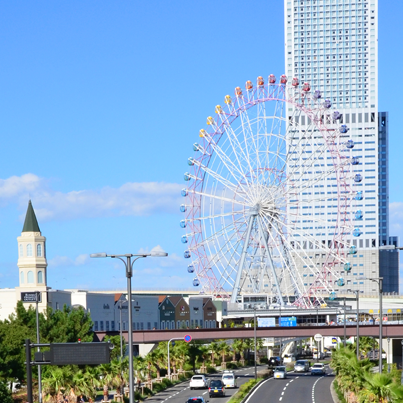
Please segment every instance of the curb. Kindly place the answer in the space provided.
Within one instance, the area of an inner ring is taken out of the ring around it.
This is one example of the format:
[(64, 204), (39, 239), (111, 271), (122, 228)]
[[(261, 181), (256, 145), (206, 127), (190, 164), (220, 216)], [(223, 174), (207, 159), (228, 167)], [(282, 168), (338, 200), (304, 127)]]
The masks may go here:
[(254, 386), (244, 398), (240, 403), (246, 403), (249, 399), (262, 384), (267, 381), (271, 379), (271, 377), (264, 379), (260, 381), (255, 385)]
[(335, 379), (334, 379), (331, 384), (330, 390), (332, 398), (334, 402), (335, 403), (341, 403), (341, 401), (339, 399), (334, 386)]

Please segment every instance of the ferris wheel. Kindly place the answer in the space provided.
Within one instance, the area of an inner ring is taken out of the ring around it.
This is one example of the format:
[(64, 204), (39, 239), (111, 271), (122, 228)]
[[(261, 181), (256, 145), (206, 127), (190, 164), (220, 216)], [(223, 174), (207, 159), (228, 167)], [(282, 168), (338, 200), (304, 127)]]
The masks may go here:
[(223, 297), (235, 302), (241, 294), (266, 293), (272, 302), (281, 306), (291, 304), (302, 307), (318, 306), (335, 297), (345, 285), (344, 275), (351, 270), (349, 256), (358, 252), (350, 239), (361, 236), (361, 230), (355, 221), (362, 219), (362, 212), (355, 206), (363, 197), (357, 186), (364, 178), (354, 172), (354, 166), (360, 163), (359, 158), (351, 153), (355, 143), (350, 138), (341, 114), (333, 109), (329, 100), (323, 99), (319, 91), (311, 92), (309, 83), (300, 84), (295, 77), (290, 84), (284, 74), (277, 85), (275, 75), (270, 75), (267, 83), (259, 76), (256, 85), (247, 80), (244, 90), (237, 86), (234, 96), (224, 96), (225, 106), (216, 105), (214, 116), (207, 117), (207, 127), (199, 131), (199, 141), (193, 144), (194, 155), (188, 159), (189, 171), (183, 175), (187, 186), (182, 191), (184, 201), (180, 208), (185, 216), (179, 225), (186, 230), (181, 241), (187, 246), (183, 256), (189, 261), (188, 272), (194, 273), (193, 285), (202, 287), (205, 293)]

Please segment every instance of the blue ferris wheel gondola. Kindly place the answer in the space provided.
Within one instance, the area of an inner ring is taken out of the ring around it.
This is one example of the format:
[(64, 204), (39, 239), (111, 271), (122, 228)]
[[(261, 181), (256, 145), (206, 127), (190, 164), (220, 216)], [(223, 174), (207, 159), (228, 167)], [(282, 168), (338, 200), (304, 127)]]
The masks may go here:
[(181, 196), (184, 197), (188, 196), (188, 190), (185, 188), (181, 190)]
[(355, 237), (359, 237), (362, 233), (359, 228), (355, 228), (353, 231), (353, 236)]
[(194, 164), (194, 160), (191, 156), (189, 159), (188, 157), (188, 164), (189, 166), (193, 166)]
[(339, 278), (337, 281), (337, 285), (340, 286), (344, 286), (345, 284), (345, 282), (343, 278)]
[(339, 111), (334, 111), (333, 114), (333, 120), (339, 120), (341, 117), (341, 115)]
[[(341, 125), (340, 129), (340, 133), (344, 134), (348, 132), (349, 128), (345, 125)], [(347, 148), (349, 148), (348, 145)]]
[(352, 157), (351, 162), (352, 165), (359, 165), (359, 157)]
[(190, 173), (188, 172), (187, 171), (184, 175), (184, 180), (186, 181), (190, 181), (191, 179)]
[(335, 292), (331, 292), (329, 295), (329, 300), (333, 301), (336, 297), (336, 293)]
[(354, 177), (354, 181), (357, 183), (363, 182), (362, 181), (362, 175), (358, 174), (357, 173)]
[(191, 254), (189, 250), (185, 250), (184, 253), (184, 258), (188, 259), (189, 258), (191, 257)]
[(186, 221), (185, 220), (181, 220), (180, 223), (180, 227), (182, 228), (186, 228)]
[(362, 210), (358, 210), (355, 214), (355, 219), (358, 220), (362, 220), (363, 216)]
[(185, 235), (181, 237), (181, 242), (184, 243), (188, 243), (188, 240), (186, 235)]
[(195, 270), (193, 265), (189, 265), (187, 268), (188, 273), (194, 273)]
[(349, 254), (352, 255), (356, 254), (357, 252), (357, 247), (354, 245), (352, 245), (349, 250)]
[(198, 286), (200, 285), (200, 280), (199, 282), (198, 278), (194, 278), (193, 281), (193, 286), (197, 287)]
[[(347, 141), (346, 146), (348, 149), (353, 149), (354, 147), (354, 141), (350, 139), (350, 140)], [(345, 127), (347, 128), (346, 125)]]
[(319, 99), (321, 98), (321, 94), (320, 90), (315, 90), (313, 96), (315, 99)]
[(355, 200), (359, 200), (357, 201), (363, 200), (363, 193), (362, 191), (358, 191), (355, 196), (355, 198), (354, 196)]
[(182, 212), (186, 212), (187, 208), (186, 205), (182, 204), (180, 207), (180, 211)]
[(351, 264), (350, 262), (346, 262), (344, 265), (344, 271), (348, 272), (351, 271)]
[(328, 109), (331, 108), (332, 104), (330, 100), (328, 99), (327, 98), (324, 102), (323, 106)]
[(196, 153), (196, 151), (200, 151), (200, 145), (198, 143), (194, 143), (193, 145), (193, 149)]

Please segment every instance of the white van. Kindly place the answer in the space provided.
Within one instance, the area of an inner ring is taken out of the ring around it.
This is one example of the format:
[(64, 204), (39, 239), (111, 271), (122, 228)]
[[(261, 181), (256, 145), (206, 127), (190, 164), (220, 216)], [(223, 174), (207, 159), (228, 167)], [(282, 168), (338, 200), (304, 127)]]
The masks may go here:
[(233, 371), (224, 371), (222, 377), (222, 382), (223, 382), (225, 387), (228, 388), (236, 388), (237, 386), (236, 377)]

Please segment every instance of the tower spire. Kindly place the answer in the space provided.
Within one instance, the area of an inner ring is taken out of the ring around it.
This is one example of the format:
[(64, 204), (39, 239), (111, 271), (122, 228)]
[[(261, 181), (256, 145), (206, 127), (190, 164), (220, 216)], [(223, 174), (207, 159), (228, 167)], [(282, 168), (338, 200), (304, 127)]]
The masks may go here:
[(24, 224), (22, 232), (40, 232), (40, 230), (36, 216), (32, 205), (31, 200), (29, 200), (29, 202), (27, 210)]

